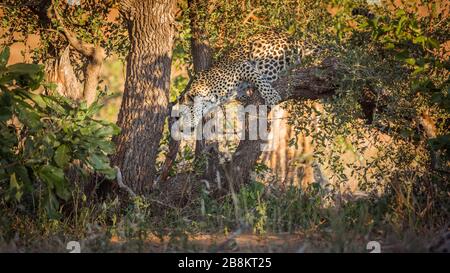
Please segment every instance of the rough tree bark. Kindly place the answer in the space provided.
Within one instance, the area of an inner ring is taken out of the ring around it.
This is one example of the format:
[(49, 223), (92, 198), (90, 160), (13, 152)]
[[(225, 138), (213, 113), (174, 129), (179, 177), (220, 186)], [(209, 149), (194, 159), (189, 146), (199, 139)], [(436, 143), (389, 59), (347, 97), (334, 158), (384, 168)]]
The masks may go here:
[[(207, 34), (203, 22), (201, 14), (205, 12), (208, 6), (209, 0), (189, 0), (188, 2), (190, 15), (191, 39), (191, 50), (193, 62), (194, 73), (198, 73), (209, 68), (212, 63), (212, 53)], [(198, 158), (204, 151), (206, 147), (206, 143), (205, 140), (197, 140), (195, 148), (195, 157)]]
[(168, 113), (168, 102), (174, 29), (174, 15), (173, 15), (175, 0), (160, 1), (154, 0), (130, 0), (121, 2), (120, 11), (126, 20), (131, 44), (131, 49), (127, 59), (126, 79), (124, 93), (117, 124), (121, 127), (122, 131), (114, 140), (117, 146), (117, 150), (112, 160), (112, 164), (117, 166), (122, 171), (123, 183), (128, 185), (136, 194), (141, 194), (150, 190), (155, 176), (155, 164), (165, 119)]
[[(206, 20), (202, 20), (200, 11), (204, 11), (208, 6), (210, 0), (189, 0), (188, 4), (190, 19), (191, 35), (191, 54), (192, 56), (194, 73), (198, 73), (209, 68), (212, 64), (212, 51), (208, 39), (208, 34), (206, 33), (205, 26), (201, 23)], [(161, 169), (161, 174), (158, 181), (164, 181), (167, 179), (171, 165), (175, 159), (179, 148), (180, 142), (171, 138), (169, 142), (169, 147), (164, 164)], [(200, 140), (196, 142), (195, 151), (195, 155), (197, 158), (205, 148), (205, 141)], [(175, 118), (169, 117), (169, 127), (170, 129), (175, 121)], [(169, 114), (172, 108), (172, 104), (169, 107)]]

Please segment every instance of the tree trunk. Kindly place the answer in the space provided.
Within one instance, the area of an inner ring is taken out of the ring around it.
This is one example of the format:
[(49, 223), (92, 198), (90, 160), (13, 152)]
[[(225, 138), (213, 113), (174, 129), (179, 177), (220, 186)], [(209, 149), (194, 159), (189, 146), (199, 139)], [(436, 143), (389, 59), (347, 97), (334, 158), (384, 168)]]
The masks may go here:
[(209, 0), (189, 0), (188, 3), (190, 13), (191, 39), (191, 50), (193, 61), (194, 72), (197, 73), (207, 69), (211, 66), (212, 62), (212, 54), (204, 24), (205, 20), (202, 20), (201, 16), (207, 8)]
[(121, 12), (126, 18), (131, 45), (131, 49), (127, 59), (127, 66), (125, 88), (117, 123), (122, 129), (121, 134), (114, 139), (118, 149), (112, 160), (113, 164), (119, 167), (122, 173), (123, 183), (128, 185), (135, 193), (141, 194), (149, 191), (156, 174), (155, 164), (165, 119), (168, 113), (168, 102), (171, 67), (172, 50), (174, 31), (173, 25), (174, 21), (173, 10), (175, 0), (160, 1), (150, 0), (121, 1)]
[(78, 79), (71, 64), (69, 55), (70, 53), (69, 47), (68, 45), (59, 58), (49, 58), (46, 62), (46, 73), (47, 81), (52, 82), (57, 84), (56, 92), (63, 96), (71, 99), (77, 101), (81, 100), (83, 97), (83, 90), (82, 83)]
[[(189, 0), (188, 3), (190, 15), (191, 39), (191, 53), (192, 55), (194, 72), (198, 73), (209, 68), (212, 63), (212, 54), (207, 35), (203, 22), (205, 22), (201, 17), (204, 12), (208, 6), (208, 0)], [(206, 145), (206, 140), (196, 140), (195, 153), (196, 159), (205, 151)]]
[[(198, 73), (209, 68), (212, 64), (212, 51), (208, 39), (208, 34), (206, 33), (204, 24), (205, 19), (201, 17), (208, 6), (209, 0), (189, 0), (188, 4), (190, 20), (191, 34), (191, 54), (192, 56), (194, 73)], [(170, 168), (175, 160), (180, 146), (180, 142), (170, 138), (169, 145), (169, 149), (164, 163), (161, 169), (161, 174), (158, 180), (160, 182), (165, 181), (169, 174)], [(197, 140), (195, 147), (195, 156), (198, 158), (200, 154), (202, 154), (205, 149), (205, 140)], [(169, 117), (169, 128), (171, 128), (176, 119)], [(184, 89), (187, 90), (190, 84)], [(171, 112), (171, 105), (169, 110)]]

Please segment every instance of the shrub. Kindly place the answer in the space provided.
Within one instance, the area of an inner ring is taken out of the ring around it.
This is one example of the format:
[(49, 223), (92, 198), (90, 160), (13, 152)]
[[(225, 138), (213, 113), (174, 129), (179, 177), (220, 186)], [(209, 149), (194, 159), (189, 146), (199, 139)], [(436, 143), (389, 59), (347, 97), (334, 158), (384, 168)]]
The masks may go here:
[[(70, 200), (71, 194), (71, 186), (65, 173), (71, 165), (80, 174), (90, 171), (97, 172), (110, 179), (115, 178), (115, 170), (110, 166), (108, 156), (114, 151), (114, 147), (110, 137), (119, 133), (119, 128), (111, 123), (94, 119), (94, 115), (98, 112), (101, 107), (97, 102), (88, 107), (84, 102), (78, 103), (57, 95), (53, 96), (38, 94), (34, 91), (41, 87), (51, 88), (55, 86), (44, 82), (44, 73), (41, 65), (20, 63), (8, 66), (9, 48), (5, 48), (0, 55), (0, 183), (0, 196), (3, 202), (18, 204), (27, 196), (39, 202), (51, 218), (58, 217), (59, 203)], [(30, 205), (35, 202), (25, 202)]]

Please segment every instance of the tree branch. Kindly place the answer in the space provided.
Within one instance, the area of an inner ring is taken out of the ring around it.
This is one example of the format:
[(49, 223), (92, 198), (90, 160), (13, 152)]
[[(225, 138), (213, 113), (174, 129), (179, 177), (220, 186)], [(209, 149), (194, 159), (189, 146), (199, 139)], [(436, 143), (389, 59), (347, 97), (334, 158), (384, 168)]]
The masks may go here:
[(88, 105), (92, 104), (95, 101), (97, 93), (97, 88), (99, 80), (102, 65), (103, 61), (106, 56), (105, 51), (101, 46), (97, 46), (83, 41), (77, 38), (77, 36), (64, 25), (64, 22), (59, 13), (57, 7), (54, 0), (52, 0), (52, 5), (56, 20), (57, 20), (64, 35), (67, 39), (68, 43), (76, 50), (83, 55), (89, 59), (88, 63), (84, 72), (85, 78), (83, 92), (83, 98), (87, 101)]
[[(212, 55), (212, 50), (209, 43), (205, 29), (202, 25), (201, 15), (199, 14), (199, 10), (206, 9), (211, 4), (209, 0), (188, 0), (188, 4), (190, 15), (190, 23), (192, 36), (191, 39), (191, 51), (192, 55), (194, 72), (198, 73), (209, 68), (211, 65), (213, 60)], [(164, 163), (161, 170), (161, 174), (155, 182), (155, 186), (159, 182), (167, 180), (171, 166), (175, 160), (179, 149), (180, 142), (170, 138), (168, 146), (168, 152)], [(195, 148), (195, 156), (197, 157), (205, 150), (206, 144), (204, 140), (197, 140)], [(169, 128), (171, 128), (176, 119), (169, 116)], [(190, 81), (186, 87), (180, 95), (181, 96), (188, 90), (192, 80), (192, 76)], [(169, 113), (170, 115), (173, 105), (173, 104), (169, 104)]]

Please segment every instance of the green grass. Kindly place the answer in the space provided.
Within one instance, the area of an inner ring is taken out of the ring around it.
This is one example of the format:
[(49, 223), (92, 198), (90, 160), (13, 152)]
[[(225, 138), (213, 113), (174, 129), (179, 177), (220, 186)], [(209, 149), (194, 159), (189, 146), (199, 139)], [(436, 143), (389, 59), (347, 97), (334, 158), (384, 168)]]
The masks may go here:
[[(0, 251), (49, 251), (66, 252), (65, 243), (72, 240), (83, 242), (84, 251), (93, 252), (188, 251), (247, 251), (257, 247), (258, 251), (277, 251), (273, 246), (277, 243), (270, 236), (283, 236), (283, 238), (301, 238), (298, 248), (288, 245), (278, 251), (296, 251), (300, 248), (307, 252), (367, 252), (366, 245), (369, 241), (379, 241), (385, 251), (426, 251), (432, 237), (438, 229), (444, 225), (449, 213), (445, 211), (434, 211), (433, 215), (420, 214), (421, 204), (417, 203), (419, 197), (418, 193), (411, 199), (399, 199), (399, 193), (394, 191), (383, 195), (357, 199), (345, 198), (335, 193), (326, 191), (315, 184), (304, 190), (292, 186), (286, 189), (274, 188), (270, 191), (261, 183), (253, 182), (233, 195), (226, 195), (219, 199), (213, 198), (205, 191), (188, 205), (178, 207), (158, 201), (156, 194), (145, 198), (140, 197), (121, 204), (118, 199), (105, 201), (99, 204), (91, 204), (82, 197), (73, 202), (73, 207), (65, 212), (65, 217), (60, 220), (48, 220), (45, 215), (34, 216), (18, 209), (2, 209), (5, 213), (0, 217), (1, 231)], [(229, 246), (235, 244), (237, 239), (255, 235), (246, 246)], [(218, 245), (238, 230), (238, 236), (229, 243), (218, 250)], [(212, 236), (206, 245), (198, 243), (197, 236)], [(258, 242), (255, 238), (266, 238), (262, 250)], [(414, 200), (415, 204), (406, 202)]]

